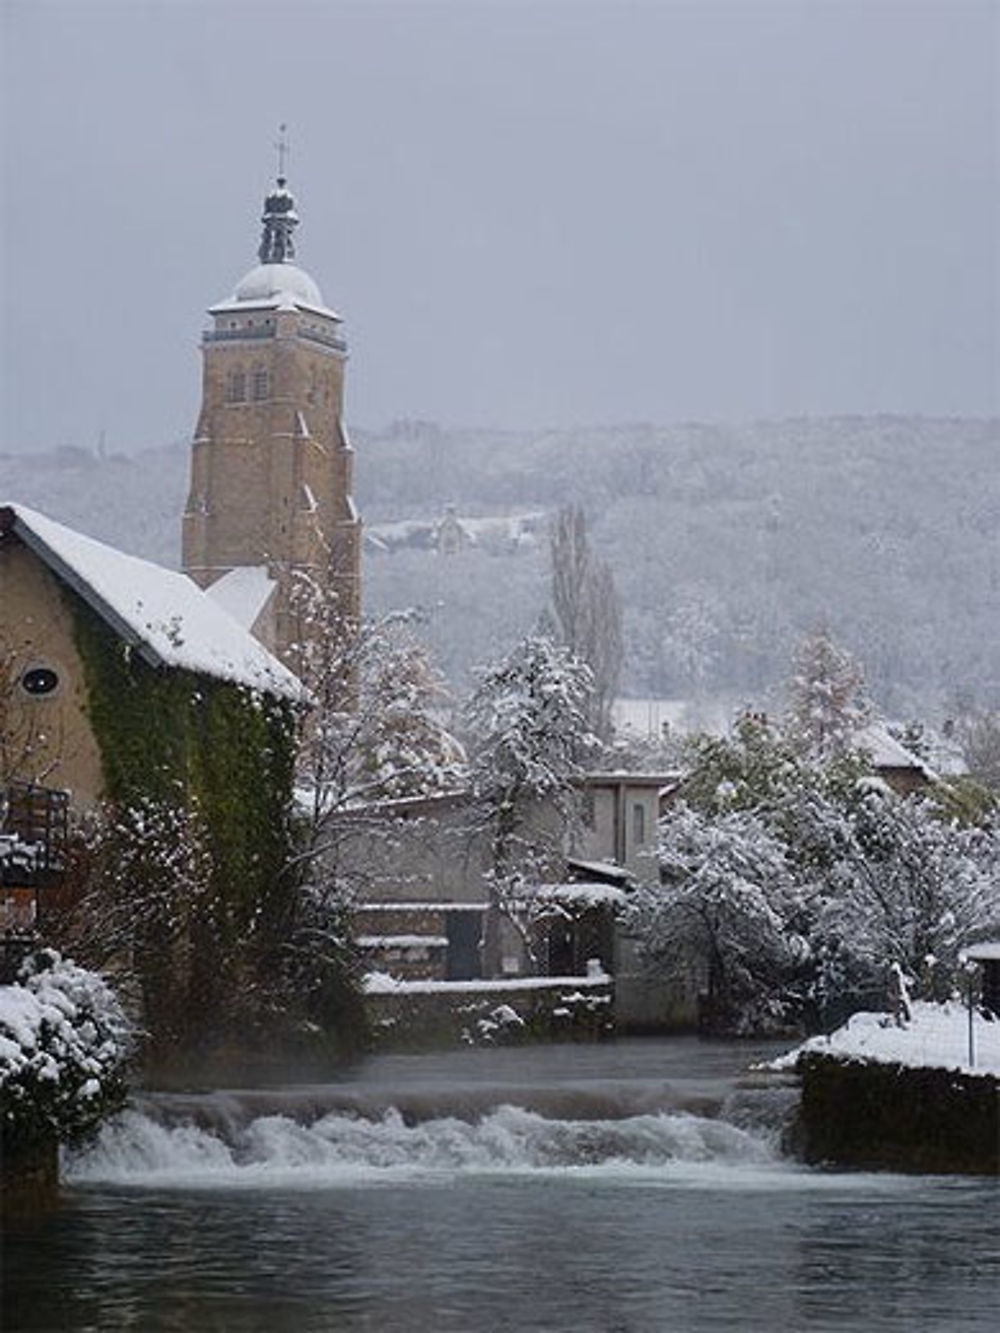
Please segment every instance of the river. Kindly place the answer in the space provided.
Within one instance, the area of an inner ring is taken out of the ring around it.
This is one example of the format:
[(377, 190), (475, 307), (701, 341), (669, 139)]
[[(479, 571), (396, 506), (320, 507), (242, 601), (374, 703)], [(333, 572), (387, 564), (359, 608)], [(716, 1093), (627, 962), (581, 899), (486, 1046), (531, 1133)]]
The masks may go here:
[(747, 1086), (738, 1078), (757, 1048), (679, 1039), (375, 1058), (331, 1084), (146, 1097), (105, 1129), (97, 1145), (66, 1161), (63, 1205), (48, 1219), (8, 1227), (4, 1239), (4, 1330), (211, 1333), (446, 1333), (651, 1333), (655, 1330), (855, 1330), (865, 1333), (993, 1329), (1000, 1288), (996, 1181), (829, 1172), (805, 1168), (780, 1156), (776, 1131), (794, 1093), (790, 1088)]

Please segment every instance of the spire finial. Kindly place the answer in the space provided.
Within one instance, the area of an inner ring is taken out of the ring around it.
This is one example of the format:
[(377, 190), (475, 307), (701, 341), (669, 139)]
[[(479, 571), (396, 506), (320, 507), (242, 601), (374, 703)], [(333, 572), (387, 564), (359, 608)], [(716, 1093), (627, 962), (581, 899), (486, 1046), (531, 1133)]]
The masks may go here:
[(276, 150), (278, 171), (276, 186), (266, 197), (262, 219), (263, 229), (258, 255), (262, 264), (282, 263), (292, 261), (295, 254), (293, 233), (299, 221), (295, 208), (295, 201), (286, 188), (285, 163), (291, 152), (287, 136), (287, 125), (283, 123), (279, 127), (279, 137), (274, 146)]
[(287, 124), (283, 123), (279, 125), (279, 137), (274, 146), (276, 150), (278, 167), (277, 172), (277, 180), (279, 185), (284, 185), (286, 180), (285, 163), (291, 152), (287, 134)]

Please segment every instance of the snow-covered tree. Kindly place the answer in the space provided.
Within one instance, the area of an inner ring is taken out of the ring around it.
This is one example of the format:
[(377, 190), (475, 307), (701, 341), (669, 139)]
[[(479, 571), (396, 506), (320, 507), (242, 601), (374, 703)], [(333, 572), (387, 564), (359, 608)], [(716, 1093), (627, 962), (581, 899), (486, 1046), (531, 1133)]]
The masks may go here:
[(125, 1066), (132, 1047), (133, 1031), (115, 994), (102, 977), (62, 958), (57, 952), (46, 948), (25, 959), (15, 984), (0, 987), (0, 1157), (5, 1169), (16, 1169), (19, 1159), (29, 1158), (35, 1149), (53, 1141), (76, 1142), (94, 1131), (104, 1117), (123, 1106), (126, 1095)]
[(300, 673), (313, 702), (303, 718), (298, 774), (300, 787), (308, 802), (310, 823), (318, 839), (329, 816), (361, 802), (438, 792), (456, 787), (464, 779), (464, 753), (439, 716), (448, 694), (416, 632), (417, 612), (401, 612), (372, 621), (360, 620), (343, 607), (336, 585), (307, 572), (299, 574), (295, 596), (298, 613), (308, 632), (298, 649)]
[(503, 916), (518, 926), (532, 885), (550, 869), (561, 851), (567, 825), (575, 815), (575, 779), (584, 747), (593, 742), (585, 717), (592, 680), (590, 669), (563, 647), (542, 636), (530, 636), (521, 641), (503, 661), (479, 670), (477, 686), (466, 708), (466, 719), (474, 740), (470, 768), (471, 785), (480, 819), (489, 830), (492, 851), (491, 900), (483, 958), (488, 972), (498, 967), (499, 917)]
[[(663, 886), (637, 899), (636, 925), (652, 965), (677, 967), (682, 956), (709, 961), (723, 981), (731, 1012), (716, 1003), (716, 1013), (731, 1027), (761, 1022), (777, 1001), (785, 1014), (797, 1014), (807, 1026), (839, 1020), (853, 1009), (883, 1002), (891, 965), (914, 977), (919, 995), (933, 998), (948, 994), (957, 982), (960, 948), (1000, 931), (1000, 845), (995, 829), (956, 822), (947, 789), (926, 798), (902, 797), (867, 776), (863, 757), (844, 753), (823, 764), (796, 748), (762, 719), (745, 718), (730, 738), (699, 738), (690, 749), (693, 770), (684, 788), (686, 806), (663, 822), (660, 851)], [(728, 979), (710, 944), (716, 922), (719, 934), (746, 915), (734, 932), (751, 947), (735, 952), (735, 981)], [(779, 935), (791, 951), (783, 957), (774, 944)]]
[(868, 718), (870, 710), (865, 694), (863, 671), (846, 650), (836, 643), (825, 626), (821, 625), (800, 642), (793, 656), (793, 673), (789, 690), (788, 730), (799, 745), (816, 758), (824, 760), (850, 749), (856, 733)]
[(830, 989), (825, 967), (832, 956), (873, 989), (879, 984), (886, 964), (896, 964), (915, 980), (922, 998), (945, 999), (957, 985), (961, 947), (1000, 931), (1000, 880), (997, 876), (997, 836), (988, 830), (962, 827), (944, 817), (932, 800), (901, 796), (876, 786), (861, 790), (847, 808), (849, 839), (826, 879), (823, 905), (814, 928), (820, 970), (817, 985)]
[(317, 1016), (355, 1003), (348, 983), (358, 964), (350, 929), (350, 912), (362, 889), (365, 872), (353, 849), (370, 803), (453, 790), (465, 781), (465, 754), (440, 717), (447, 693), (417, 633), (419, 618), (415, 612), (395, 613), (376, 620), (361, 620), (341, 595), (342, 582), (305, 571), (296, 575), (294, 605), (304, 632), (297, 648), (299, 672), (310, 694), (311, 706), (302, 716), (298, 765), (299, 827), (294, 914), (285, 945), (287, 965), (302, 992), (316, 996)]
[(759, 1030), (788, 1020), (788, 985), (802, 968), (810, 950), (792, 924), (799, 904), (799, 891), (785, 845), (751, 812), (737, 810), (710, 816), (683, 805), (662, 820), (658, 848), (662, 883), (636, 891), (631, 910), (631, 926), (640, 936), (647, 959), (652, 964), (678, 973), (697, 967), (705, 979), (706, 1023), (729, 1030)]

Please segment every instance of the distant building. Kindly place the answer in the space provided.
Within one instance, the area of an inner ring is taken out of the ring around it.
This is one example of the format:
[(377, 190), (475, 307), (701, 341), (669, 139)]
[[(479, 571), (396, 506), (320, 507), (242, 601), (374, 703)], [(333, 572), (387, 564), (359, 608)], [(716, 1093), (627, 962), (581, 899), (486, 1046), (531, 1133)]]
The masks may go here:
[(239, 571), (244, 593), (251, 584), (252, 631), (285, 662), (293, 663), (292, 646), (307, 631), (299, 624), (290, 590), (295, 570), (306, 570), (337, 581), (349, 612), (359, 608), (360, 521), (352, 497), (353, 454), (342, 419), (346, 347), (340, 315), (326, 305), (316, 281), (295, 263), (294, 232), (299, 219), (283, 175), (264, 202), (259, 262), (237, 285), (231, 297), (211, 307), (212, 326), (203, 334), (203, 399), (192, 446), (190, 488), (183, 520), (183, 570), (203, 589)]

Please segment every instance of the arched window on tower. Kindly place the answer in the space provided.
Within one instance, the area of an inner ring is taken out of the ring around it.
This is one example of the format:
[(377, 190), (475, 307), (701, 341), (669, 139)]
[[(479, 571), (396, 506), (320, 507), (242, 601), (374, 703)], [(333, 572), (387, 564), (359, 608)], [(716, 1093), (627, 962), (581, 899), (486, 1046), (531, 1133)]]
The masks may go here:
[(267, 399), (269, 395), (268, 373), (266, 369), (257, 368), (253, 370), (252, 379), (252, 396), (255, 401), (261, 401)]
[(242, 369), (230, 370), (227, 376), (226, 389), (226, 402), (231, 403), (243, 403), (246, 399), (246, 375)]

